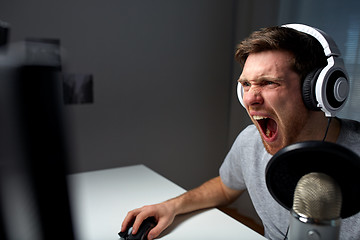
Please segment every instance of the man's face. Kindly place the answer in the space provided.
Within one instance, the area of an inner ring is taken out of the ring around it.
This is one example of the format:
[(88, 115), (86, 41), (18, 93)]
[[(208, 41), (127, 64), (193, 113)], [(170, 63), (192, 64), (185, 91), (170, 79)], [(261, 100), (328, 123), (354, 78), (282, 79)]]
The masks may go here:
[(270, 154), (274, 154), (283, 147), (301, 140), (302, 136), (306, 135), (305, 127), (310, 113), (306, 108), (303, 103), (300, 84), (300, 76), (291, 69), (293, 58), (292, 54), (286, 51), (271, 50), (258, 53), (253, 53), (249, 55), (246, 61), (241, 75), (239, 81), (242, 85), (244, 89), (243, 102), (251, 119), (259, 131), (261, 135), (264, 146)]

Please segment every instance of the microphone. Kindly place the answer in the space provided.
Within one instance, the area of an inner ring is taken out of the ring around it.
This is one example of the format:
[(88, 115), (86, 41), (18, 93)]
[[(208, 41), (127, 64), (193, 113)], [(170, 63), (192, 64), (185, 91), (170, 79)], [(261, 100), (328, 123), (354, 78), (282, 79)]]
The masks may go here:
[(337, 182), (333, 178), (326, 174), (318, 172), (311, 172), (301, 177), (296, 186), (295, 189), (292, 208), (290, 212), (290, 222), (288, 236), (288, 240), (339, 240), (341, 220), (342, 195), (341, 190)]

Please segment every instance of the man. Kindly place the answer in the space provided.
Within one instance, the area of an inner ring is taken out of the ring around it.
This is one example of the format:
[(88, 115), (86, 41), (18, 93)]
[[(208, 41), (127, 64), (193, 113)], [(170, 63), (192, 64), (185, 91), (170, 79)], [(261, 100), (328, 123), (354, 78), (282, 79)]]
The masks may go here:
[[(327, 63), (322, 45), (313, 37), (290, 28), (280, 27), (269, 27), (253, 33), (238, 46), (235, 57), (244, 67), (238, 82), (243, 86), (243, 104), (253, 123), (240, 133), (220, 169), (220, 176), (206, 182), (202, 185), (180, 196), (156, 205), (146, 206), (129, 212), (122, 225), (122, 232), (134, 220), (133, 233), (136, 233), (142, 221), (150, 216), (154, 216), (158, 222), (157, 226), (149, 232), (148, 239), (152, 239), (157, 236), (172, 223), (176, 215), (185, 213), (200, 209), (229, 204), (239, 197), (244, 191), (248, 191), (256, 210), (263, 223), (266, 237), (270, 239), (284, 239), (289, 223), (289, 211), (280, 206), (271, 196), (267, 189), (265, 181), (265, 168), (272, 155), (284, 147), (297, 142), (312, 140), (323, 140), (326, 131), (326, 141), (333, 142), (346, 146), (360, 155), (360, 145), (357, 141), (360, 137), (360, 126), (358, 122), (333, 118), (330, 124), (322, 111), (310, 110), (304, 105), (302, 93), (302, 83), (307, 74), (315, 69), (324, 67)], [(341, 239), (360, 239), (360, 213), (342, 221)]]

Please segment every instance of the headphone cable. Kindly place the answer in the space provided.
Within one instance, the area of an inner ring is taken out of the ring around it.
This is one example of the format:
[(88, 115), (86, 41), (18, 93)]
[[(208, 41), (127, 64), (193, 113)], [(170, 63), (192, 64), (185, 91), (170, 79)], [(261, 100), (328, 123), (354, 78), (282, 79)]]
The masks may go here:
[(333, 117), (328, 117), (328, 122), (324, 137), (322, 141), (324, 142), (327, 136), (327, 135), (330, 125), (332, 118)]

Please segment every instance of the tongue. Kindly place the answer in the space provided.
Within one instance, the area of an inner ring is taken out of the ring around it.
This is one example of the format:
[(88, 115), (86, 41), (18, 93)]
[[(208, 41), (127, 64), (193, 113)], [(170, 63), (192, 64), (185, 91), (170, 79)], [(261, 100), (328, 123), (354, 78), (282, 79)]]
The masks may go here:
[(267, 121), (267, 127), (266, 125), (267, 130), (271, 131), (273, 133), (277, 131), (277, 123), (273, 120), (269, 118)]

